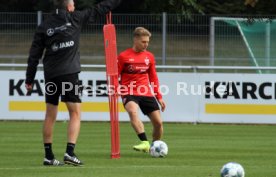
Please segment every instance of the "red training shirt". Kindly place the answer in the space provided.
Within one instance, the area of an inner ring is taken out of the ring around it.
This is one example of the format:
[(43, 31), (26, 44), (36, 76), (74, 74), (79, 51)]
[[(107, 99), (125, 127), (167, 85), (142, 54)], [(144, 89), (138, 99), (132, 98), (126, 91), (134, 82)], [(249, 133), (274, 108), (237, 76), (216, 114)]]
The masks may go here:
[[(159, 90), (159, 83), (155, 67), (155, 62), (154, 55), (150, 52), (146, 51), (138, 52), (135, 51), (131, 48), (130, 48), (120, 53), (118, 57), (118, 72), (120, 79), (120, 90), (122, 95), (126, 95), (149, 96), (154, 96), (158, 99), (163, 98)], [(151, 87), (153, 87), (153, 94), (151, 88)]]

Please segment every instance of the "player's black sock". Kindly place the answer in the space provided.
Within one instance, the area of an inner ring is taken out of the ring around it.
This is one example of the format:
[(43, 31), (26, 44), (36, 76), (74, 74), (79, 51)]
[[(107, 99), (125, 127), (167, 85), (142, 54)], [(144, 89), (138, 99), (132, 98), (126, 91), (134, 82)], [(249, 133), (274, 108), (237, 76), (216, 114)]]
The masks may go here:
[(50, 160), (54, 159), (54, 155), (52, 151), (52, 143), (44, 143), (45, 155), (45, 159), (46, 157), (49, 161)]
[(138, 134), (139, 139), (142, 141), (148, 141), (146, 136), (145, 132)]
[(66, 152), (68, 155), (73, 156), (74, 156), (74, 152), (75, 144), (71, 143), (67, 143)]

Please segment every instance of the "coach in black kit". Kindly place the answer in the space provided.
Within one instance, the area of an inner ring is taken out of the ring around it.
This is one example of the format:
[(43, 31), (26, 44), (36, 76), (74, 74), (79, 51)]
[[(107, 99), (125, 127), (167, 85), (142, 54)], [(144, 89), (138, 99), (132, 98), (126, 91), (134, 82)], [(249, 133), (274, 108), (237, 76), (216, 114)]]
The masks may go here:
[[(27, 90), (31, 91), (37, 69), (37, 66), (44, 52), (43, 61), (45, 82), (46, 114), (43, 127), (43, 137), (45, 153), (45, 157), (43, 163), (45, 165), (52, 165), (57, 166), (65, 164), (83, 165), (83, 162), (75, 155), (74, 150), (80, 130), (80, 116), (81, 112), (80, 105), (81, 102), (78, 91), (74, 89), (68, 90), (70, 89), (64, 87), (78, 88), (79, 84), (78, 74), (81, 70), (80, 66), (79, 43), (80, 34), (82, 26), (90, 22), (94, 22), (97, 17), (101, 15), (104, 15), (119, 5), (122, 0), (105, 0), (97, 4), (93, 7), (80, 11), (75, 11), (74, 0), (54, 0), (57, 10), (52, 14), (38, 27), (33, 40), (28, 60), (28, 65), (26, 73), (26, 79), (25, 84)], [(64, 163), (56, 159), (52, 150), (53, 134), (53, 129), (58, 111), (59, 96), (61, 97), (61, 101), (66, 104), (70, 117), (67, 131), (67, 144), (66, 151), (64, 155)]]

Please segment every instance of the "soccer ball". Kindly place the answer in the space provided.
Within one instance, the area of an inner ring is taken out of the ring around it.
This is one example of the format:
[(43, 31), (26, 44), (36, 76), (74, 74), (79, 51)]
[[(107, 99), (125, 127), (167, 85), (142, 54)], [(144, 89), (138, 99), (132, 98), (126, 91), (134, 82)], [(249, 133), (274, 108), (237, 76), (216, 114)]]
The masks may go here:
[(150, 151), (150, 155), (153, 157), (165, 157), (168, 153), (168, 148), (167, 144), (164, 141), (158, 140), (156, 141), (155, 141), (151, 144)]
[(245, 176), (245, 172), (242, 166), (239, 164), (235, 162), (230, 162), (226, 164), (222, 167), (222, 168), (220, 172), (221, 173), (221, 177), (243, 177)]

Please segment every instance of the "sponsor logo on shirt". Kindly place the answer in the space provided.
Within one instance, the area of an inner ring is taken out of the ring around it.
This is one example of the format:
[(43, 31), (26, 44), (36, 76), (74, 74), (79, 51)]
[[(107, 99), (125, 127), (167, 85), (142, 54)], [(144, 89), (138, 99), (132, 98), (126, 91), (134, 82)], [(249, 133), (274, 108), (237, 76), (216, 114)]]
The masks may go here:
[(57, 27), (53, 28), (55, 29), (51, 28), (47, 29), (46, 33), (48, 34), (46, 35), (50, 37), (53, 36), (56, 31), (63, 31), (67, 29), (67, 27), (72, 26), (72, 24), (70, 23), (65, 23), (67, 24)]
[(58, 51), (60, 49), (72, 47), (74, 46), (74, 41), (68, 41), (66, 42), (62, 42), (58, 44), (56, 43), (53, 44), (52, 47), (51, 47), (54, 52)]
[(148, 66), (136, 66), (136, 70), (137, 69), (145, 70), (149, 68)]
[(59, 48), (57, 44), (55, 43), (54, 43), (51, 48), (53, 49), (51, 50), (55, 52), (58, 51)]
[(53, 35), (55, 32), (56, 31), (52, 28), (47, 29), (47, 32), (46, 32), (49, 37)]
[(68, 29), (66, 28), (73, 25), (70, 23), (65, 23), (67, 24), (57, 27), (55, 27), (55, 31), (64, 31)]
[(130, 65), (128, 66), (128, 70), (131, 74), (135, 69), (133, 65)]

